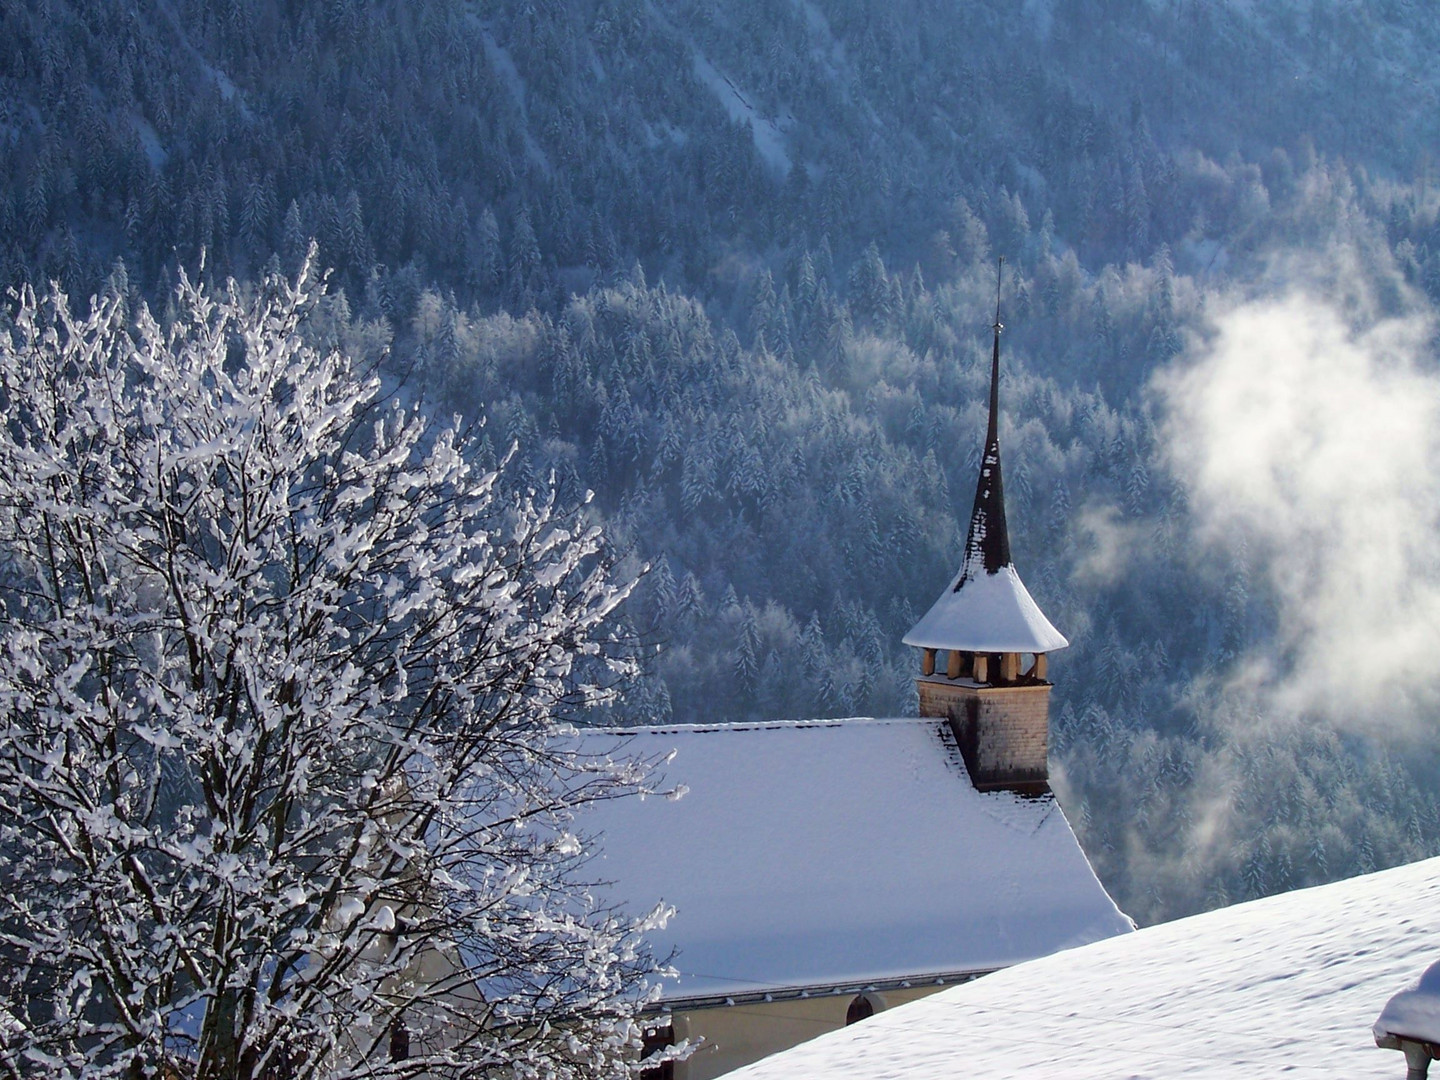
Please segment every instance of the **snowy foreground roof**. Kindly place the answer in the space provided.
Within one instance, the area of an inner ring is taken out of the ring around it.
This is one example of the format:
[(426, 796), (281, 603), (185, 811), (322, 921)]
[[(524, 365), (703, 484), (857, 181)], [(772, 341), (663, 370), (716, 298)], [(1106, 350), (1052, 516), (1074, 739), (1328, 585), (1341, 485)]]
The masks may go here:
[(1440, 859), (1239, 905), (1158, 926), (1007, 970), (885, 1013), (730, 1074), (732, 1080), (880, 1080), (902, 1076), (910, 1080), (1060, 1076), (1072, 1080), (1134, 1078), (1338, 1077), (1395, 1080), (1404, 1075), (1404, 1059), (1394, 1051), (1377, 1049), (1370, 1028), (1388, 998), (1431, 960), (1440, 944)]
[(1008, 564), (995, 572), (961, 573), (903, 639), (904, 644), (915, 647), (980, 652), (1046, 653), (1067, 647), (1068, 642), (1041, 612), (1021, 580), (1013, 565)]
[[(659, 954), (675, 948), (681, 977), (664, 991), (670, 1001), (978, 973), (1132, 929), (1098, 883), (1054, 797), (1025, 798), (1009, 792), (979, 793), (972, 787), (947, 725), (934, 719), (848, 720), (640, 729), (619, 752), (645, 757), (676, 751), (663, 770), (666, 784), (689, 788), (682, 798), (625, 799), (595, 805), (580, 817), (580, 830), (602, 834), (593, 875), (614, 882), (607, 895), (638, 914), (662, 900), (678, 909), (668, 928), (652, 937)], [(614, 731), (586, 734), (599, 748), (615, 741)]]

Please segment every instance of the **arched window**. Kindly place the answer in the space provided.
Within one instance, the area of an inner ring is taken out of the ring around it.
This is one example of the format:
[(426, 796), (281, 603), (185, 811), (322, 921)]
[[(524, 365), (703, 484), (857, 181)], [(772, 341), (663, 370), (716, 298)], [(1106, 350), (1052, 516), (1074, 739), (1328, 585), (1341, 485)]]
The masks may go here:
[(875, 1010), (873, 1003), (868, 995), (860, 994), (851, 1001), (847, 1010), (845, 1022), (847, 1026), (868, 1018), (874, 1014)]

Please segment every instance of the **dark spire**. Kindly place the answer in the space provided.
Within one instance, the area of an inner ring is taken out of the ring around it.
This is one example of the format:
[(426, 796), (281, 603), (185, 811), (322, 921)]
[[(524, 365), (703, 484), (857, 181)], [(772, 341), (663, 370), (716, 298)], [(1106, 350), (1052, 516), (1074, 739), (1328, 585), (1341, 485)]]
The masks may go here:
[(1000, 338), (1003, 327), (1000, 317), (1000, 296), (1004, 260), (1001, 256), (997, 273), (997, 297), (995, 321), (993, 327), (993, 344), (988, 423), (986, 439), (966, 546), (962, 572), (955, 586), (956, 592), (970, 579), (981, 572), (993, 574), (1012, 563), (1004, 505), (1001, 463), (998, 439), (998, 397)]

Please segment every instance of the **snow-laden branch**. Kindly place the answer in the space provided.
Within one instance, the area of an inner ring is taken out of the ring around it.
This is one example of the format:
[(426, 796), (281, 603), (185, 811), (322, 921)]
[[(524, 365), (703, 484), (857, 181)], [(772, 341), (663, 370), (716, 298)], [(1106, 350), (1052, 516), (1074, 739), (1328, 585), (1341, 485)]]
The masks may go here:
[(641, 786), (644, 766), (578, 756), (562, 717), (610, 698), (632, 669), (606, 625), (634, 583), (613, 578), (600, 535), (544, 492), (509, 498), (450, 431), (432, 432), (414, 411), (378, 404), (378, 384), (306, 343), (303, 322), (323, 287), (304, 273), (293, 283), (272, 278), (254, 296), (210, 291), (182, 277), (170, 326), (102, 299), (82, 318), (59, 296), (19, 295), (11, 333), (0, 349), (0, 841), (0, 1015), (9, 1016), (0, 1067), (21, 1075), (250, 1077), (624, 1075), (635, 1046), (640, 979), (655, 966), (642, 945), (646, 923), (600, 910), (575, 877), (585, 848), (567, 825), (576, 806)]

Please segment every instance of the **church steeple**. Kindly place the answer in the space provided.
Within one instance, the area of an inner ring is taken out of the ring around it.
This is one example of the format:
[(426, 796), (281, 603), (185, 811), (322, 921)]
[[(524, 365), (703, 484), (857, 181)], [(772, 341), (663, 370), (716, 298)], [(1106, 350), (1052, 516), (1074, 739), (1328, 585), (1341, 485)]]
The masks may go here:
[(987, 433), (960, 577), (953, 589), (959, 590), (968, 579), (981, 572), (993, 575), (1011, 563), (1008, 530), (1005, 513), (1002, 471), (998, 437), (1000, 338), (1003, 328), (1000, 315), (1001, 292), (1004, 258), (999, 261), (992, 355)]
[[(1000, 288), (998, 283), (993, 335), (987, 432), (964, 554), (957, 577), (902, 640), (922, 652), (922, 672), (917, 682), (921, 716), (948, 717), (976, 787), (1043, 788), (1047, 782), (1048, 708), (1047, 654), (1069, 645), (1031, 598), (1012, 562), (1006, 518), (999, 441)], [(945, 653), (944, 673), (937, 671), (937, 657)]]
[(959, 572), (947, 590), (902, 640), (927, 652), (927, 668), (937, 650), (976, 654), (1046, 654), (1069, 644), (1039, 610), (1015, 570), (1011, 554), (1005, 508), (998, 432), (1000, 339), (1003, 328), (1000, 318), (1000, 293), (998, 282), (991, 364), (987, 432), (964, 554)]

